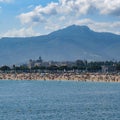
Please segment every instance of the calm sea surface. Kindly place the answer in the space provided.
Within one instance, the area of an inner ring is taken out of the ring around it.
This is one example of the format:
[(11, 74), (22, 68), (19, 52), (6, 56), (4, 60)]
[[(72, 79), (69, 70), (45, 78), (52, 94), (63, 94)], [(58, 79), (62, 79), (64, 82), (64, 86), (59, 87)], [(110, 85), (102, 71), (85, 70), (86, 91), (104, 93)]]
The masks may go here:
[(5, 81), (1, 80), (0, 83), (0, 120), (120, 120), (120, 83), (101, 83), (79, 82), (65, 81), (59, 82), (61, 81), (9, 81), (11, 80)]

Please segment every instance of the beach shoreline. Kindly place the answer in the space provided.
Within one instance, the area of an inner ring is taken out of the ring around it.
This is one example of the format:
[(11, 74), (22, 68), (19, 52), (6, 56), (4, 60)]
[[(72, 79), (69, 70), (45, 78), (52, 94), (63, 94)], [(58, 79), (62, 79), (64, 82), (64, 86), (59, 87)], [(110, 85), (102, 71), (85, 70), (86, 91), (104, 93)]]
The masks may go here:
[(66, 81), (66, 80), (71, 81), (69, 80), (75, 81), (96, 82), (120, 82), (120, 74), (116, 74), (102, 73), (0, 73), (0, 80), (51, 80)]

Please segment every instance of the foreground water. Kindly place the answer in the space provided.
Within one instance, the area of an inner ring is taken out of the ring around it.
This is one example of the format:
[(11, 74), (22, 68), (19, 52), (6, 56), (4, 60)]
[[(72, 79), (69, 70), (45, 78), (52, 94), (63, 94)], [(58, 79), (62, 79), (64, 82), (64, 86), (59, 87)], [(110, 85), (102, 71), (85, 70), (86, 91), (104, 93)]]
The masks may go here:
[(64, 81), (62, 82), (56, 81), (6, 81), (1, 80), (0, 83), (0, 120), (120, 120), (120, 83), (102, 83), (76, 82), (68, 81), (70, 82)]

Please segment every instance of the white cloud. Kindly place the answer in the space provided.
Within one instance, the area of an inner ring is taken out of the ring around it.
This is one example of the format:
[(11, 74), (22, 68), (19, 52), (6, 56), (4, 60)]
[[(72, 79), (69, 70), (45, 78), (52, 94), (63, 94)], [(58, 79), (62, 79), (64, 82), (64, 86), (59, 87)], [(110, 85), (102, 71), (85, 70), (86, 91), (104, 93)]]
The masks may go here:
[[(89, 15), (88, 14), (92, 16), (93, 12), (94, 13), (105, 15), (107, 14), (108, 15), (120, 16), (120, 0), (60, 0), (57, 2), (52, 2), (45, 6), (38, 5), (32, 10), (30, 12), (22, 13), (18, 16), (16, 17), (19, 18), (22, 24), (22, 25), (35, 26), (36, 26), (38, 30), (38, 26), (40, 27), (42, 26), (44, 30), (43, 31), (47, 30), (47, 33), (65, 27), (69, 25), (76, 24), (83, 25), (87, 25), (91, 28), (98, 31), (107, 31), (117, 33), (119, 33), (120, 29), (119, 30), (120, 25), (119, 21), (113, 22), (97, 22), (93, 20), (87, 19), (83, 19), (82, 16), (87, 15)], [(30, 29), (21, 29), (19, 30), (13, 30), (14, 32), (8, 31), (5, 35), (12, 35), (27, 36), (31, 36), (25, 32), (23, 34), (23, 31), (29, 31)], [(33, 6), (29, 6), (28, 8), (35, 7)], [(31, 31), (31, 33), (35, 33), (32, 30)], [(21, 32), (16, 32), (16, 31), (20, 31)], [(31, 35), (32, 37), (32, 34)]]
[(120, 16), (120, 0), (60, 0), (63, 5), (65, 6), (69, 6), (72, 10), (72, 11), (74, 10), (78, 10), (76, 11), (80, 14), (86, 14), (91, 10), (97, 9), (101, 14), (110, 14)]
[(53, 2), (48, 4), (47, 6), (43, 7), (41, 5), (34, 7), (36, 8), (32, 11), (27, 13), (23, 13), (17, 17), (21, 18), (20, 19), (22, 23), (22, 24), (31, 23), (42, 22), (46, 22), (46, 19), (50, 18), (51, 16), (64, 15), (69, 15), (74, 14), (75, 16), (75, 14), (79, 16), (79, 15), (84, 14), (86, 14), (90, 7), (90, 5), (86, 3), (88, 2), (86, 1), (82, 1), (84, 0), (78, 1), (80, 0), (72, 1), (74, 0), (65, 1), (62, 0), (57, 3), (55, 3)]
[(66, 19), (65, 16), (61, 16), (59, 19), (60, 21), (64, 21)]
[[(60, 0), (57, 2), (52, 2), (44, 6), (39, 5), (34, 8), (34, 6), (32, 5), (28, 6), (27, 10), (28, 9), (32, 11), (30, 11), (25, 13), (22, 13), (16, 17), (19, 18), (21, 22), (24, 27), (18, 30), (16, 29), (10, 30), (0, 36), (32, 36), (39, 35), (38, 33), (36, 34), (32, 27), (37, 27), (36, 30), (40, 29), (44, 29), (43, 30), (42, 34), (46, 34), (45, 31), (47, 31), (47, 33), (73, 24), (83, 25), (87, 25), (88, 26), (94, 30), (99, 31), (106, 31), (116, 33), (120, 33), (120, 23), (118, 19), (118, 21), (110, 22), (98, 22), (94, 20), (83, 18), (83, 16), (88, 15), (94, 16), (93, 13), (103, 15), (103, 16), (106, 15), (119, 16), (118, 18), (119, 20), (120, 14), (120, 0)], [(10, 2), (15, 0), (0, 0), (0, 2)], [(27, 28), (24, 26), (33, 26)]]
[(99, 9), (101, 14), (109, 14), (117, 16), (120, 16), (120, 0), (98, 0), (100, 1), (96, 0), (93, 0), (94, 4), (94, 6), (98, 9)]
[(53, 31), (64, 28), (71, 25), (75, 24), (78, 25), (82, 25), (80, 26), (84, 25), (88, 26), (91, 30), (93, 30), (97, 32), (109, 32), (117, 34), (120, 34), (120, 21), (112, 22), (99, 22), (89, 19), (79, 19), (81, 20), (77, 19), (78, 20), (74, 19), (72, 19), (68, 22), (63, 23), (60, 25), (56, 23), (58, 22), (54, 23), (50, 23), (50, 20), (48, 24), (47, 22), (45, 29), (52, 31)]
[(32, 11), (28, 13), (23, 13), (19, 16), (17, 17), (20, 18), (22, 24), (31, 23), (29, 24), (34, 23), (45, 22), (46, 21), (42, 14), (39, 14), (39, 10), (38, 12), (36, 7), (35, 11)]
[[(116, 34), (120, 34), (120, 21), (114, 22), (97, 22), (93, 20), (89, 19), (84, 19), (78, 20), (74, 19), (73, 21), (73, 19), (68, 22), (62, 23), (62, 24), (52, 23), (50, 20), (47, 24), (46, 22), (46, 25), (41, 29), (45, 31), (45, 30), (49, 31), (46, 33), (49, 33), (56, 30), (64, 28), (70, 25), (76, 24), (77, 25), (85, 25), (89, 27), (91, 29), (98, 32), (111, 32)], [(13, 29), (1, 34), (0, 37), (24, 37), (37, 36), (41, 35), (39, 31), (39, 33), (35, 31), (34, 31), (32, 27), (28, 27), (30, 28)]]
[(59, 2), (52, 2), (48, 4), (48, 5), (44, 7), (40, 5), (35, 7), (35, 9), (34, 10), (27, 13), (23, 13), (18, 16), (23, 24), (30, 23), (36, 23), (47, 22), (48, 19), (53, 16), (59, 17), (66, 16), (72, 16), (74, 17), (89, 14), (95, 12), (93, 11), (98, 11), (99, 14), (110, 14), (120, 16), (120, 0), (59, 0)]
[(27, 37), (41, 35), (37, 33), (30, 27), (31, 28), (22, 28), (17, 30), (17, 29), (10, 30), (5, 33), (1, 34), (0, 36), (3, 37)]
[(73, 21), (72, 20), (70, 24), (74, 24), (73, 23), (77, 25), (85, 25), (89, 26), (92, 30), (99, 32), (111, 32), (116, 34), (120, 34), (120, 21), (114, 22), (97, 22), (90, 19), (83, 19), (81, 20), (77, 20)]

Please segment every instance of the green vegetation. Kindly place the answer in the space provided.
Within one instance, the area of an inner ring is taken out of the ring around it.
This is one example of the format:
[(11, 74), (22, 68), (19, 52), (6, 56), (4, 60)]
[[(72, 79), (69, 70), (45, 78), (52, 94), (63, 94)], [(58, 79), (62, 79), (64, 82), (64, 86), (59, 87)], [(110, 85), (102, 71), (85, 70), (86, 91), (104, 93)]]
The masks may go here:
[(2, 71), (10, 71), (11, 70), (10, 67), (5, 65), (4, 67), (3, 65), (0, 69)]
[(120, 72), (120, 62), (106, 61), (98, 62), (94, 61), (96, 62), (91, 61), (91, 62), (79, 60), (78, 60), (74, 62), (74, 66), (72, 63), (72, 65), (68, 64), (70, 65), (65, 64), (67, 65), (57, 65), (41, 66), (43, 65), (39, 66), (35, 66), (31, 68), (28, 68), (30, 67), (24, 65), (18, 66), (13, 65), (10, 69), (10, 67), (5, 65), (5, 66), (0, 67), (1, 72), (61, 72), (66, 71), (64, 72), (71, 71), (86, 72)]

